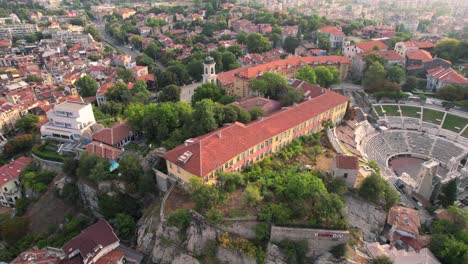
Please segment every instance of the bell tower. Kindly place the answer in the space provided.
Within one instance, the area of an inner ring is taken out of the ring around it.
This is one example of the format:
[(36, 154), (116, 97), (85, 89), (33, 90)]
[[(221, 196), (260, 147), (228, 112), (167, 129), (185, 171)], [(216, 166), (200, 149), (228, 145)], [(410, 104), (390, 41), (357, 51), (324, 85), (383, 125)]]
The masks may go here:
[(207, 83), (209, 82), (216, 83), (217, 77), (215, 67), (216, 64), (214, 60), (211, 56), (210, 56), (206, 58), (203, 64), (204, 68), (203, 79), (203, 83)]

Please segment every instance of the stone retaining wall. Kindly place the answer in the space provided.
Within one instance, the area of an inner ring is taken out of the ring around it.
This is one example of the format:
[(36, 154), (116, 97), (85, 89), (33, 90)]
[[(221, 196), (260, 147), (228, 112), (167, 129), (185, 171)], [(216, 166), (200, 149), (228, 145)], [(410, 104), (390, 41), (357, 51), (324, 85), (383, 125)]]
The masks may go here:
[(329, 251), (336, 246), (347, 242), (349, 238), (349, 231), (333, 230), (318, 229), (302, 228), (296, 228), (284, 227), (272, 226), (271, 233), (270, 242), (276, 243), (280, 242), (284, 240), (297, 241), (307, 241), (308, 247), (307, 257), (314, 257), (322, 254), (325, 252)]

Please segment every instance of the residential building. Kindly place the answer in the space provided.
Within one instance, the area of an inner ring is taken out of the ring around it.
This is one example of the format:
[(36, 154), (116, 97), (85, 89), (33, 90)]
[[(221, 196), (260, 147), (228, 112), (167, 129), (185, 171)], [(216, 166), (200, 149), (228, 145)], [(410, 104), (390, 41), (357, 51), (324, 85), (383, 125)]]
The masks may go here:
[(60, 249), (52, 248), (48, 247), (40, 250), (36, 249), (31, 249), (24, 252), (17, 256), (10, 264), (36, 264), (40, 263), (55, 264), (60, 264), (60, 261), (65, 257), (65, 253)]
[(403, 249), (400, 250), (391, 245), (386, 244), (384, 245), (380, 245), (379, 242), (375, 242), (371, 243), (365, 243), (365, 247), (367, 252), (371, 258), (375, 258), (383, 255), (391, 259), (391, 263), (398, 264), (441, 264), (438, 260), (432, 253), (429, 249), (425, 248), (422, 249), (418, 252), (411, 251), (409, 252)]
[(430, 63), (433, 59), (432, 55), (427, 51), (418, 49), (419, 50), (408, 50), (406, 53), (406, 69), (409, 74), (415, 74), (419, 72), (419, 71), (423, 71), (425, 70), (424, 66), (426, 63)]
[(363, 37), (371, 39), (372, 38), (393, 38), (396, 34), (395, 28), (393, 26), (385, 25), (379, 25), (375, 26), (367, 26), (361, 29), (361, 33)]
[(136, 11), (132, 9), (124, 8), (117, 10), (117, 13), (122, 16), (123, 19), (126, 19), (136, 14)]
[(85, 146), (85, 149), (88, 154), (91, 154), (96, 155), (102, 158), (105, 158), (111, 161), (113, 161), (117, 159), (123, 152), (124, 151), (120, 149), (100, 142), (94, 141), (91, 142)]
[(327, 35), (332, 49), (339, 48), (343, 47), (343, 43), (345, 35), (341, 29), (337, 27), (333, 26), (326, 26), (321, 28), (316, 32), (328, 34)]
[(282, 30), (281, 35), (282, 43), (288, 37), (297, 37), (299, 29), (300, 28), (296, 25), (294, 26), (285, 26), (281, 27)]
[(41, 127), (41, 134), (43, 138), (52, 138), (62, 140), (80, 140), (86, 131), (90, 130), (90, 127), (96, 123), (91, 104), (71, 101), (67, 101), (55, 106), (54, 109), (48, 111), (47, 114), (48, 122)]
[(389, 67), (387, 66), (399, 65), (404, 67), (406, 61), (404, 57), (403, 57), (393, 50), (375, 50), (377, 51), (372, 51), (368, 53), (357, 53), (352, 61), (352, 74), (353, 78), (357, 79), (361, 79), (363, 77), (364, 71), (366, 67), (366, 64), (364, 60), (364, 56), (370, 53), (374, 52), (384, 58), (384, 66)]
[(21, 117), (20, 105), (14, 105), (7, 103), (6, 103), (0, 106), (0, 135), (3, 135), (2, 136), (9, 131), (15, 128), (15, 124), (17, 120)]
[(336, 155), (334, 159), (332, 170), (332, 178), (343, 178), (346, 182), (347, 186), (350, 188), (354, 188), (359, 171), (359, 160), (357, 156)]
[(453, 84), (457, 85), (466, 86), (468, 87), (468, 79), (458, 72), (451, 68), (444, 68), (440, 66), (435, 68), (427, 70), (427, 82), (426, 89), (431, 91), (434, 90), (438, 90), (443, 87), (447, 85)]
[(97, 132), (93, 133), (93, 140), (115, 147), (120, 148), (131, 142), (134, 136), (133, 132), (126, 121), (122, 121), (114, 125), (110, 128), (104, 128)]
[(390, 245), (394, 245), (397, 242), (409, 247), (418, 252), (424, 247), (427, 246), (427, 241), (421, 238), (419, 234), (419, 230), (421, 227), (419, 213), (417, 210), (401, 206), (394, 206), (389, 210), (386, 222), (383, 233), (384, 237), (386, 238)]
[(132, 68), (131, 69), (134, 77), (136, 77), (143, 76), (148, 74), (148, 67), (146, 66), (136, 66)]
[(259, 120), (246, 124), (238, 122), (201, 136), (188, 140), (183, 144), (167, 152), (164, 156), (167, 165), (168, 175), (173, 178), (182, 180), (186, 182), (193, 176), (200, 177), (206, 182), (215, 180), (219, 173), (239, 171), (249, 165), (257, 162), (287, 146), (294, 139), (304, 135), (309, 135), (321, 130), (323, 121), (330, 120), (334, 123), (341, 122), (347, 108), (348, 98), (325, 88), (324, 93), (314, 98), (307, 99), (303, 102), (274, 113)]
[(350, 67), (350, 61), (348, 58), (341, 56), (311, 56), (307, 57), (294, 57), (254, 66), (248, 66), (225, 72), (218, 74), (217, 79), (219, 85), (224, 88), (229, 95), (240, 97), (248, 97), (254, 94), (250, 91), (250, 80), (259, 76), (266, 72), (272, 72), (280, 74), (288, 78), (294, 77), (297, 73), (298, 69), (306, 65), (313, 67), (320, 66), (333, 66), (337, 68), (340, 73), (340, 78), (343, 79), (347, 78)]
[(0, 27), (0, 38), (4, 38), (23, 37), (29, 35), (36, 34), (39, 30), (36, 24), (27, 24), (19, 23), (17, 24), (1, 24)]
[(343, 50), (343, 55), (348, 58), (352, 60), (354, 60), (355, 59), (357, 54), (366, 54), (373, 51), (383, 50), (387, 50), (388, 46), (381, 41), (379, 40), (373, 40), (375, 41), (370, 41), (360, 42), (354, 45), (349, 45), (344, 47)]
[(83, 230), (82, 230), (80, 234), (69, 241), (64, 245), (62, 249), (66, 256), (61, 262), (63, 264), (101, 264), (111, 263), (115, 264), (130, 263), (141, 263), (142, 258), (140, 253), (133, 251), (132, 252), (134, 256), (138, 256), (138, 260), (128, 254), (129, 250), (121, 245), (119, 240), (110, 224), (105, 220), (99, 220), (97, 222)]
[(428, 51), (435, 46), (432, 42), (425, 42), (411, 41), (409, 42), (399, 42), (395, 44), (394, 50), (398, 53), (403, 56), (406, 56), (407, 51), (413, 51), (421, 49)]
[(17, 200), (22, 198), (20, 172), (29, 164), (33, 161), (32, 158), (26, 157), (20, 157), (11, 163), (3, 165), (0, 169), (0, 205), (8, 207), (14, 207)]

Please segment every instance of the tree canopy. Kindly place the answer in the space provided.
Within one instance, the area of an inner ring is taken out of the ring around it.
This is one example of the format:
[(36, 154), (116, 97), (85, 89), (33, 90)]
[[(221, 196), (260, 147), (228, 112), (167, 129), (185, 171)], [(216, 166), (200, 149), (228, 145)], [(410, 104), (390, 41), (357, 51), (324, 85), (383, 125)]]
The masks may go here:
[(80, 89), (78, 89), (80, 94), (82, 97), (86, 97), (95, 96), (97, 91), (98, 85), (95, 79), (90, 76), (90, 75), (87, 74), (82, 77), (75, 82), (76, 86)]

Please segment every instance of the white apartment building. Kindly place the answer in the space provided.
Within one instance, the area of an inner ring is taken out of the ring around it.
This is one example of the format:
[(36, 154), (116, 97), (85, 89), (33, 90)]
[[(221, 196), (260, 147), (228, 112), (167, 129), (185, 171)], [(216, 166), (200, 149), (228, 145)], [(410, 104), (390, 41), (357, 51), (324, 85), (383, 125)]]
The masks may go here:
[(38, 32), (38, 28), (36, 24), (28, 24), (22, 23), (20, 24), (6, 24), (0, 25), (0, 38), (10, 38), (18, 36), (25, 36), (29, 35), (34, 34)]
[(41, 134), (43, 138), (52, 138), (62, 140), (80, 140), (81, 136), (94, 124), (96, 123), (91, 104), (78, 102), (68, 101), (55, 106), (54, 109), (48, 111), (47, 114), (48, 122), (41, 127)]

